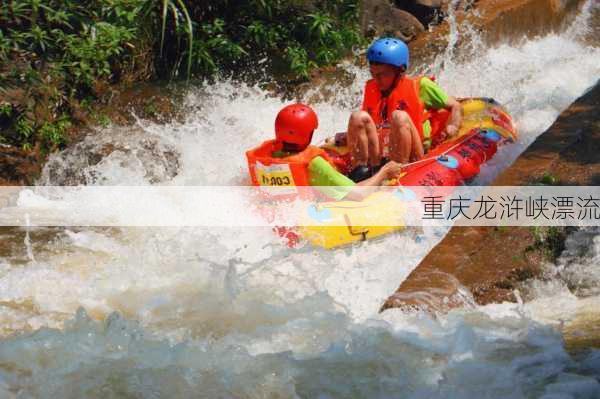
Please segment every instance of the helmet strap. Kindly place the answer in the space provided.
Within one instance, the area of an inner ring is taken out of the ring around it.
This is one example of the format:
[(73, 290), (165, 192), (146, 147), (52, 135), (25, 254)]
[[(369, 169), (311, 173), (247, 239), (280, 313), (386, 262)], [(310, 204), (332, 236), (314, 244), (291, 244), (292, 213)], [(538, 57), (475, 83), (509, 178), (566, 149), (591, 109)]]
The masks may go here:
[(308, 143), (305, 147), (299, 144), (293, 143), (283, 142), (283, 151), (295, 153), (300, 152), (307, 148), (310, 144), (314, 133), (314, 129), (310, 134), (309, 141), (308, 139)]
[(283, 148), (282, 148), (284, 152), (292, 153), (296, 153), (302, 151), (299, 145), (294, 143), (283, 142)]

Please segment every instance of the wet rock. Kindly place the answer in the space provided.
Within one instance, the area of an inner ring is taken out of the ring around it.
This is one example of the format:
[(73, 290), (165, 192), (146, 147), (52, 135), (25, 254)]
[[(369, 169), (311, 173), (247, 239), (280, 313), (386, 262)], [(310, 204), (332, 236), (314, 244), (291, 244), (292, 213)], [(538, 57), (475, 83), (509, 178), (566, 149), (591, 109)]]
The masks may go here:
[(446, 0), (414, 0), (412, 1), (396, 0), (395, 4), (398, 8), (410, 13), (420, 21), (424, 26), (428, 26), (430, 24), (439, 22), (442, 15), (442, 8), (447, 5), (448, 1)]
[(400, 286), (396, 292), (386, 300), (381, 309), (400, 308), (404, 310), (417, 309), (435, 313), (445, 312), (452, 308), (467, 306), (473, 303), (481, 304), (515, 300), (514, 291), (526, 279), (539, 274), (542, 270), (542, 264), (545, 260), (543, 249), (537, 247), (536, 238), (529, 228), (524, 227), (505, 229), (490, 227), (454, 227), (447, 235), (423, 260), (419, 265)]
[[(67, 151), (73, 151), (72, 147), (85, 148), (86, 155), (76, 161), (73, 166), (59, 165), (55, 158), (52, 162), (51, 171), (46, 174), (54, 176), (49, 181), (55, 184), (83, 184), (94, 176), (84, 176), (87, 167), (95, 165), (118, 148), (110, 144), (94, 146), (93, 139), (83, 142), (92, 131), (89, 126), (110, 124), (129, 126), (136, 122), (136, 117), (159, 123), (164, 123), (171, 120), (178, 120), (182, 118), (177, 105), (181, 103), (184, 91), (174, 85), (166, 86), (154, 83), (141, 83), (134, 86), (111, 87), (112, 99), (105, 104), (98, 103), (91, 112), (76, 102), (71, 102), (74, 126), (69, 130)], [(37, 151), (25, 151), (20, 148), (0, 143), (0, 185), (31, 185), (39, 175), (47, 159)], [(147, 142), (140, 138), (143, 142), (139, 151), (141, 160), (147, 163), (149, 181), (156, 182), (171, 178), (176, 174), (179, 167), (178, 160), (179, 156), (176, 150), (162, 148), (151, 140)], [(23, 93), (17, 89), (10, 91), (8, 99), (16, 102)], [(65, 174), (58, 177), (54, 175), (57, 170)]]
[[(382, 306), (381, 311), (391, 308), (416, 309), (439, 312), (455, 306), (464, 306), (465, 302), (456, 299), (465, 298), (464, 287), (469, 290), (477, 304), (507, 301), (516, 301), (515, 292), (524, 282), (542, 273), (545, 262), (554, 260), (562, 251), (569, 229), (550, 227), (541, 230), (527, 227), (453, 227), (446, 236), (422, 261), (402, 283), (396, 292)], [(505, 171), (492, 184), (498, 186), (528, 185), (546, 180), (551, 175), (553, 184), (574, 185), (597, 185), (600, 167), (600, 117), (597, 110), (600, 105), (600, 82), (593, 89), (579, 99), (560, 115), (556, 122), (545, 132)]]
[(582, 352), (589, 348), (600, 348), (600, 318), (598, 312), (598, 303), (593, 298), (583, 299), (581, 306), (579, 306), (574, 314), (568, 315), (569, 320), (564, 325), (561, 331), (564, 337), (567, 350), (572, 353)]
[(415, 38), (421, 32), (425, 31), (424, 25), (414, 16), (408, 12), (400, 9), (396, 7), (387, 0), (371, 0), (361, 2), (361, 27), (364, 33), (377, 36), (390, 35), (397, 37), (405, 41), (409, 41)]
[(91, 131), (79, 142), (65, 149), (62, 153), (49, 158), (40, 178), (42, 183), (48, 185), (84, 185), (106, 184), (107, 178), (102, 172), (107, 164), (127, 169), (136, 170), (145, 181), (153, 184), (170, 180), (177, 175), (180, 167), (180, 155), (176, 148), (165, 142), (134, 127), (119, 127), (114, 132), (109, 130), (99, 131)]
[(443, 0), (416, 0), (415, 3), (416, 4), (421, 5), (426, 7), (435, 8), (441, 8), (441, 7), (444, 2)]
[[(467, 0), (447, 2), (442, 5), (441, 12), (445, 14), (448, 10), (448, 6), (452, 5), (459, 31), (459, 46), (463, 37), (468, 38), (468, 29), (472, 29), (481, 33), (481, 37), (484, 42), (490, 45), (509, 42), (517, 42), (528, 37), (540, 36), (559, 31), (567, 24), (572, 22), (585, 0), (479, 0), (475, 1)], [(411, 43), (411, 55), (413, 59), (428, 62), (447, 47), (450, 28), (449, 23), (445, 20), (426, 33), (418, 35)], [(474, 5), (476, 12), (470, 12)]]

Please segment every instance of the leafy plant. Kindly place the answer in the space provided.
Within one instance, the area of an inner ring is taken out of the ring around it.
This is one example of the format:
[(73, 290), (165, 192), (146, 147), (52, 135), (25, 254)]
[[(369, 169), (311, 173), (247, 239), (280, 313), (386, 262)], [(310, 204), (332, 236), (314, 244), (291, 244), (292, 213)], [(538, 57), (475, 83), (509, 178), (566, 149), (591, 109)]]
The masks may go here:
[(308, 73), (311, 68), (318, 65), (313, 61), (309, 60), (307, 52), (304, 48), (297, 46), (287, 48), (286, 54), (290, 62), (290, 66), (292, 71), (299, 76), (304, 77), (308, 77)]
[(568, 234), (574, 228), (555, 226), (532, 226), (531, 231), (535, 242), (527, 249), (530, 250), (540, 249), (547, 260), (553, 261), (561, 254), (565, 247), (565, 241)]
[(10, 117), (12, 113), (12, 105), (8, 103), (0, 103), (0, 117)]
[(309, 20), (309, 31), (311, 35), (322, 42), (325, 40), (332, 29), (333, 25), (333, 21), (330, 15), (322, 12), (318, 12), (313, 14), (308, 14), (307, 16)]
[(3, 140), (8, 143), (30, 147), (39, 143), (52, 149), (66, 142), (66, 133), (79, 109), (91, 116), (95, 102), (109, 101), (113, 85), (148, 79), (207, 77), (219, 72), (246, 73), (259, 64), (288, 79), (307, 79), (312, 68), (335, 63), (354, 47), (365, 43), (358, 28), (358, 0), (318, 0), (307, 5), (296, 0), (260, 0), (211, 2), (188, 0), (96, 0), (84, 2), (80, 0), (6, 0), (0, 9), (0, 119)]
[(53, 123), (47, 122), (43, 123), (39, 130), (39, 132), (41, 139), (51, 146), (58, 146), (65, 143), (66, 139), (66, 131), (71, 125), (70, 119), (67, 115), (63, 115)]
[(16, 131), (23, 141), (27, 141), (33, 133), (34, 131), (34, 126), (33, 122), (29, 120), (25, 117), (22, 117), (17, 120), (16, 125)]
[(2, 113), (3, 138), (10, 143), (29, 147), (39, 141), (45, 146), (54, 147), (63, 144), (66, 130), (72, 124), (70, 116), (73, 107), (82, 97), (96, 97), (101, 82), (117, 82), (128, 66), (135, 63), (135, 41), (148, 40), (145, 35), (149, 0), (99, 0), (89, 3), (72, 0), (10, 0), (0, 12), (0, 92), (11, 110), (10, 114)]
[(163, 53), (167, 14), (170, 9), (171, 10), (176, 28), (178, 28), (181, 20), (185, 25), (185, 31), (188, 37), (187, 60), (187, 79), (189, 79), (191, 73), (193, 54), (193, 44), (194, 40), (193, 23), (189, 13), (183, 1), (181, 0), (162, 0), (162, 26), (161, 33), (160, 52), (161, 58)]

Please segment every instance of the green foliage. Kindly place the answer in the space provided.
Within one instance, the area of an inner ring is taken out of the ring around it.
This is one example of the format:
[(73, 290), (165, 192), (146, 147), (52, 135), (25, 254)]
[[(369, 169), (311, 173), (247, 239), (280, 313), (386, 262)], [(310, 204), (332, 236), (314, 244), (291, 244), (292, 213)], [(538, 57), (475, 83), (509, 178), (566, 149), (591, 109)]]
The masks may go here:
[(558, 179), (553, 175), (551, 173), (545, 172), (541, 179), (540, 178), (540, 183), (543, 185), (555, 185), (558, 183)]
[(299, 46), (289, 47), (286, 51), (286, 56), (290, 63), (290, 68), (296, 75), (307, 78), (309, 70), (317, 66), (316, 62), (309, 60), (308, 54), (306, 50)]
[(274, 65), (286, 65), (281, 72), (291, 71), (296, 77), (307, 78), (310, 70), (316, 67), (333, 64), (349, 53), (354, 46), (366, 44), (358, 27), (358, 0), (310, 1), (301, 2), (292, 0), (252, 0), (246, 2), (224, 1), (217, 5), (192, 6), (193, 2), (187, 0), (193, 20), (207, 21), (196, 26), (194, 53), (196, 73), (211, 74), (218, 70), (246, 70), (259, 60), (266, 57)]
[(0, 106), (0, 117), (10, 117), (12, 113), (12, 105), (8, 103), (1, 103)]
[(11, 110), (10, 116), (3, 111), (0, 126), (5, 141), (28, 148), (39, 142), (47, 150), (65, 144), (73, 106), (86, 97), (100, 98), (103, 94), (100, 88), (108, 86), (99, 82), (115, 83), (129, 70), (136, 56), (134, 41), (150, 40), (143, 25), (152, 19), (148, 11), (149, 0), (96, 0), (89, 2), (74, 0), (7, 0), (0, 11), (0, 94)]
[(250, 0), (246, 1), (224, 0), (218, 2), (186, 0), (6, 0), (0, 8), (0, 127), (3, 141), (29, 148), (39, 143), (50, 149), (64, 145), (76, 110), (91, 108), (96, 101), (110, 101), (112, 85), (152, 78), (205, 77), (219, 72), (247, 73), (259, 64), (268, 68), (267, 72), (288, 78), (307, 79), (312, 68), (333, 64), (349, 53), (354, 46), (365, 44), (358, 28), (358, 0)]
[(122, 54), (126, 50), (120, 45), (134, 39), (135, 30), (113, 25), (103, 22), (99, 22), (92, 25), (84, 25), (82, 36), (66, 35), (61, 41), (65, 47), (65, 54), (62, 61), (62, 65), (69, 77), (73, 78), (75, 83), (84, 87), (93, 87), (94, 81), (100, 78), (110, 78), (113, 72), (111, 61)]
[(532, 185), (541, 186), (545, 186), (543, 185), (549, 186), (560, 185), (561, 183), (559, 179), (551, 173), (549, 172), (544, 172), (544, 174), (540, 177), (531, 178), (530, 180), (530, 184)]
[(529, 249), (531, 250), (536, 249), (540, 249), (547, 260), (553, 261), (561, 254), (565, 247), (565, 241), (567, 236), (572, 230), (573, 228), (556, 226), (534, 226), (530, 228), (534, 238), (534, 243)]
[(193, 27), (193, 23), (186, 6), (182, 0), (161, 0), (162, 5), (161, 18), (162, 25), (161, 29), (160, 52), (161, 58), (163, 54), (164, 43), (166, 28), (167, 17), (168, 11), (171, 11), (173, 18), (173, 22), (175, 26), (175, 31), (177, 34), (181, 34), (180, 25), (180, 21), (184, 23), (183, 31), (186, 33), (188, 42), (187, 51), (187, 65), (186, 70), (188, 79), (190, 78), (193, 56), (194, 38)]
[(107, 127), (110, 125), (111, 121), (110, 117), (104, 114), (101, 114), (97, 116), (96, 121), (103, 127)]
[(39, 134), (42, 140), (48, 145), (52, 146), (56, 146), (64, 144), (67, 129), (71, 126), (71, 123), (68, 116), (64, 115), (57, 119), (54, 123), (47, 122), (43, 123), (39, 130)]
[(24, 117), (19, 117), (21, 118), (17, 119), (16, 126), (16, 131), (19, 136), (25, 141), (32, 135), (34, 131), (34, 127), (33, 122)]

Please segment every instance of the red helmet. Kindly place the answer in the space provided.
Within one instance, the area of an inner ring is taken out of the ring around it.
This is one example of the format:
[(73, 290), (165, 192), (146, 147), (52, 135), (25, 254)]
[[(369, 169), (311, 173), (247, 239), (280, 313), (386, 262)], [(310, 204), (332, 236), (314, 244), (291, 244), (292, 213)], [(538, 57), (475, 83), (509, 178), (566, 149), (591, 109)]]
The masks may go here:
[(308, 106), (304, 104), (299, 103), (289, 105), (283, 108), (278, 114), (275, 121), (275, 128), (276, 140), (285, 144), (298, 150), (302, 150), (310, 144), (314, 130), (318, 127), (318, 119), (316, 113)]

